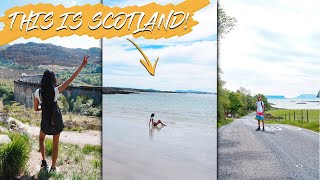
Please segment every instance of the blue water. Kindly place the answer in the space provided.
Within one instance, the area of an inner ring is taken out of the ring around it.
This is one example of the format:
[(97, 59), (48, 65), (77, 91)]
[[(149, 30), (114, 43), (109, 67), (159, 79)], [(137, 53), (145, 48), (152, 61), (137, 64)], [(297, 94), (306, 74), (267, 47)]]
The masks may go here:
[(165, 122), (174, 124), (197, 125), (211, 125), (216, 123), (217, 111), (216, 95), (212, 94), (189, 94), (167, 93), (142, 93), (140, 94), (131, 94), (103, 95), (104, 111), (104, 118), (108, 119), (117, 120), (139, 121), (148, 123), (151, 113), (155, 113), (155, 118), (156, 120), (160, 119)]

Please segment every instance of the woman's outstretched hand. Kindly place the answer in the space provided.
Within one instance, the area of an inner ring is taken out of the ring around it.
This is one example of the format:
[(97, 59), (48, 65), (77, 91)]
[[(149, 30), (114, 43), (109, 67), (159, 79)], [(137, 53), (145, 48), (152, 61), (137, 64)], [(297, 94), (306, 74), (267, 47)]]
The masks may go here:
[(89, 56), (87, 55), (86, 54), (83, 58), (83, 60), (81, 66), (84, 67), (88, 64), (88, 60)]
[(66, 89), (70, 84), (79, 74), (84, 67), (88, 64), (88, 60), (89, 56), (85, 55), (83, 58), (83, 60), (80, 66), (72, 75), (70, 78), (69, 78), (58, 87), (58, 89), (59, 93), (60, 93)]

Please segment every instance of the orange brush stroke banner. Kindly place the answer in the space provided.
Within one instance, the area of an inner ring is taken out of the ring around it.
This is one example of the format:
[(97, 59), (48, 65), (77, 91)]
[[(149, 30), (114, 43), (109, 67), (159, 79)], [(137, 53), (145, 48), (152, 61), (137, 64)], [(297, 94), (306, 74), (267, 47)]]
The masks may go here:
[(91, 5), (77, 6), (66, 8), (62, 5), (54, 6), (50, 4), (46, 4), (28, 5), (20, 7), (15, 7), (6, 11), (4, 16), (0, 18), (0, 22), (4, 22), (4, 27), (0, 34), (0, 45), (5, 45), (21, 37), (26, 39), (34, 37), (44, 40), (57, 36), (62, 37), (76, 35), (80, 36), (85, 35), (98, 39), (103, 38), (107, 38), (120, 37), (131, 34), (134, 38), (141, 37), (149, 39), (169, 38), (175, 36), (181, 36), (191, 32), (193, 27), (199, 23), (193, 19), (194, 13), (199, 10), (210, 4), (210, 0), (186, 0), (176, 5), (171, 4), (163, 5), (152, 3), (142, 6), (130, 6), (122, 8), (105, 6), (101, 4)]

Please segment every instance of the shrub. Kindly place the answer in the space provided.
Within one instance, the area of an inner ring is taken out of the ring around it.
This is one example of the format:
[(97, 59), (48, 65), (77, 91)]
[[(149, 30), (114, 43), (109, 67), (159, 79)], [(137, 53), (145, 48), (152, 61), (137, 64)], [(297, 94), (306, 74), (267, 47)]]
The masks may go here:
[(76, 112), (81, 112), (81, 107), (83, 99), (81, 96), (78, 96), (75, 102), (74, 101), (73, 110)]
[(100, 106), (96, 107), (90, 107), (88, 110), (89, 115), (92, 116), (101, 117), (102, 115), (102, 107)]
[(97, 106), (95, 104), (94, 100), (86, 96), (78, 96), (75, 102), (74, 101), (73, 110), (74, 112), (79, 113), (82, 115), (88, 115), (92, 116), (101, 117), (102, 113), (102, 109), (101, 105)]
[(14, 99), (14, 95), (11, 88), (4, 84), (0, 84), (0, 98), (2, 98), (4, 102), (5, 101), (13, 101)]
[(31, 146), (28, 137), (24, 135), (14, 134), (10, 134), (10, 139), (11, 137), (12, 142), (4, 145), (0, 147), (0, 179), (7, 179), (12, 178), (15, 176), (19, 175), (21, 171), (25, 170), (26, 165), (29, 158), (29, 155), (31, 151)]

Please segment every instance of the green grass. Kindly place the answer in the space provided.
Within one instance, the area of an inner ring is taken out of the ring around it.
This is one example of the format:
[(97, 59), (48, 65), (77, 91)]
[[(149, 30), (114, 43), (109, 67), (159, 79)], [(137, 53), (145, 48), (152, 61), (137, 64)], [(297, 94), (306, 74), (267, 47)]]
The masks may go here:
[(7, 127), (7, 125), (2, 122), (0, 122), (0, 126), (5, 127)]
[(90, 154), (100, 154), (102, 153), (102, 149), (101, 146), (86, 145), (82, 148), (82, 152), (87, 155)]
[[(63, 119), (66, 125), (64, 130), (67, 131), (74, 131), (81, 132), (87, 130), (101, 130), (101, 117), (97, 117), (81, 115), (75, 114), (70, 112), (70, 113), (63, 114)], [(20, 104), (17, 102), (12, 101), (10, 102), (3, 102), (4, 107), (4, 111), (8, 112), (9, 116), (18, 120), (22, 122), (22, 123), (26, 123), (37, 126), (40, 126), (41, 118), (41, 114), (35, 114), (31, 108), (25, 108), (25, 106)], [(72, 119), (76, 119), (73, 122)]]
[[(57, 166), (59, 169), (59, 173), (49, 173), (51, 174), (46, 173), (37, 175), (40, 180), (41, 177), (55, 180), (56, 179), (86, 179), (93, 180), (97, 179), (102, 179), (101, 176), (102, 166), (101, 157), (102, 151), (100, 150), (102, 146), (95, 146), (87, 145), (83, 147), (76, 145), (60, 142), (59, 145), (59, 152), (57, 162)], [(46, 139), (46, 155), (50, 151), (52, 144), (52, 139)], [(37, 150), (38, 148), (38, 143), (37, 139), (33, 139), (34, 146), (33, 148)], [(48, 159), (52, 159), (49, 156)], [(87, 153), (89, 154), (85, 154), (84, 151)]]
[[(281, 117), (284, 118), (286, 114), (286, 120), (289, 120), (289, 113), (290, 115), (290, 120), (293, 121), (294, 121), (294, 112), (295, 112), (296, 119), (295, 120), (298, 121), (307, 121), (307, 110), (293, 110), (279, 109), (275, 109), (277, 110), (272, 110), (266, 111), (266, 114), (272, 114), (272, 116), (277, 117), (283, 116)], [(309, 122), (318, 122), (320, 117), (320, 110), (308, 110), (308, 116)], [(271, 119), (273, 119), (272, 117)]]
[(12, 142), (5, 144), (0, 147), (0, 179), (8, 179), (13, 178), (18, 175), (24, 170), (25, 170), (27, 162), (28, 161), (31, 150), (31, 145), (28, 136), (12, 133), (10, 133), (9, 136)]
[(52, 139), (45, 139), (45, 152), (47, 157), (52, 156), (53, 141)]
[[(319, 132), (319, 128), (320, 110), (308, 110), (308, 123), (307, 120), (307, 110), (292, 110), (278, 109), (276, 110), (271, 110), (266, 112), (266, 114), (271, 114), (271, 117), (267, 117), (265, 122), (269, 124), (288, 124), (292, 125), (311, 130), (317, 132)], [(296, 118), (294, 120), (294, 111), (295, 113)]]
[(51, 176), (54, 179), (101, 179), (101, 166), (102, 168), (101, 157), (102, 152), (101, 150), (101, 146), (96, 146), (86, 145), (82, 148), (76, 145), (66, 144), (61, 142), (61, 148), (59, 149), (59, 153), (58, 162), (60, 158), (62, 164), (58, 166), (61, 170), (59, 173), (59, 178)]
[(224, 119), (220, 120), (222, 119), (218, 119), (217, 125), (218, 127), (219, 128), (232, 122), (233, 122), (233, 119), (228, 118)]
[(102, 163), (101, 159), (94, 159), (93, 158), (92, 163), (95, 169), (101, 169), (102, 165)]

